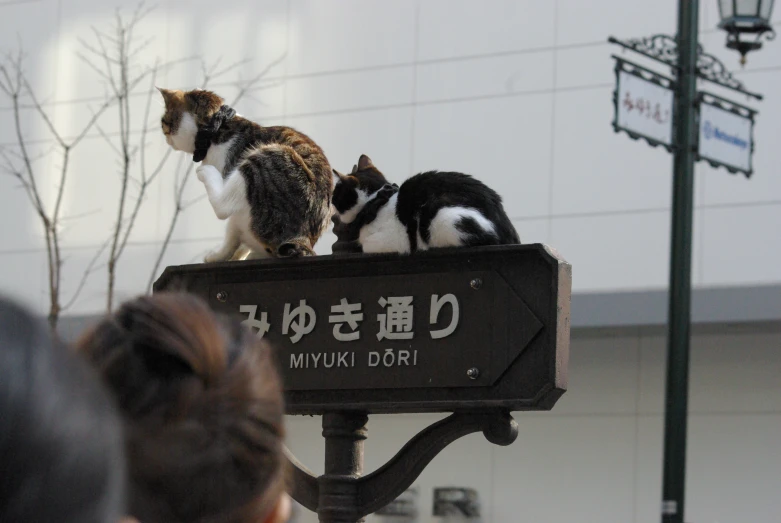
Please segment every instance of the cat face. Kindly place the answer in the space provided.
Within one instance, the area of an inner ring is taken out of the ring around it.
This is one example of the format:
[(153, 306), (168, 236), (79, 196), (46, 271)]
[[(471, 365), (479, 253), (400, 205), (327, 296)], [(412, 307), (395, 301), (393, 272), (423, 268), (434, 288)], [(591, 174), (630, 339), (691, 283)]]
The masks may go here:
[(223, 103), (223, 99), (212, 92), (198, 89), (190, 91), (170, 90), (157, 87), (163, 97), (165, 104), (165, 112), (161, 119), (161, 126), (167, 142), (175, 150), (193, 153), (195, 149), (195, 137), (198, 130), (198, 126), (206, 124)]
[(386, 178), (372, 163), (369, 157), (362, 154), (358, 162), (354, 167), (350, 175), (344, 175), (334, 169), (335, 183), (332, 199), (332, 203), (335, 213), (339, 216), (341, 223), (348, 223), (352, 222), (371, 196), (384, 186), (387, 182)]

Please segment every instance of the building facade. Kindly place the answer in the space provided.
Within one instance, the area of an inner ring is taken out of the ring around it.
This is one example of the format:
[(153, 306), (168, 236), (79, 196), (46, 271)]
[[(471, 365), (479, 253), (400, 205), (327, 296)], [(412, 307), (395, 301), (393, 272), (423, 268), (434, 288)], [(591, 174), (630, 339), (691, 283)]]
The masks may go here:
[[(418, 479), (419, 523), (432, 522), (433, 487), (452, 486), (477, 489), (484, 522), (651, 523), (660, 518), (666, 299), (668, 276), (672, 158), (665, 151), (612, 132), (614, 76), (608, 35), (626, 38), (676, 32), (674, 0), (547, 0), (223, 0), (163, 0), (137, 25), (138, 43), (153, 39), (136, 56), (137, 73), (161, 60), (155, 83), (168, 88), (192, 88), (203, 84), (202, 57), (216, 71), (246, 59), (240, 66), (212, 77), (209, 87), (231, 100), (259, 73), (265, 71), (235, 106), (240, 113), (263, 123), (295, 126), (321, 144), (335, 169), (349, 170), (364, 153), (394, 182), (430, 168), (470, 172), (499, 191), (524, 243), (546, 243), (556, 248), (573, 266), (573, 325), (569, 390), (550, 413), (517, 413), (520, 435), (510, 448), (493, 447), (479, 435), (467, 436), (444, 451)], [(698, 523), (781, 522), (781, 236), (781, 89), (781, 44), (770, 42), (740, 70), (737, 54), (725, 49), (715, 0), (700, 0), (700, 40), (705, 49), (722, 59), (750, 89), (766, 95), (762, 103), (728, 95), (759, 110), (755, 130), (754, 176), (750, 179), (701, 163), (696, 166), (693, 278), (694, 296), (686, 521)], [(61, 136), (74, 137), (106, 99), (107, 83), (79, 57), (97, 42), (91, 28), (111, 32), (116, 7), (129, 17), (137, 5), (129, 0), (15, 0), (0, 3), (0, 51), (24, 48), (29, 81)], [(73, 151), (62, 202), (63, 302), (67, 302), (116, 222), (120, 180), (117, 161), (118, 112), (110, 107)], [(4, 223), (0, 253), (0, 289), (45, 314), (48, 306), (48, 263), (40, 220), (13, 176), (0, 178), (0, 210)], [(179, 197), (177, 188), (190, 161), (173, 155), (150, 186), (117, 269), (117, 301), (146, 291)], [(162, 266), (197, 262), (221, 241), (224, 223), (216, 219), (194, 175), (178, 200), (185, 205), (162, 259)], [(384, 463), (410, 436), (440, 416), (372, 416), (367, 445), (367, 472)], [(42, 155), (36, 164), (45, 205), (54, 205), (57, 173), (62, 164), (53, 136), (28, 101), (21, 114), (25, 139)], [(152, 168), (167, 149), (158, 129), (162, 103), (155, 98), (145, 120), (150, 76), (131, 95), (131, 135), (137, 144), (147, 126), (145, 159)], [(104, 251), (62, 323), (70, 334), (105, 308), (107, 282)], [(290, 449), (315, 472), (322, 472), (323, 447), (318, 418), (289, 418)], [(11, 152), (18, 147), (10, 101), (0, 96), (0, 146)], [(327, 255), (335, 238), (329, 232), (315, 248)], [(316, 521), (315, 515), (299, 512), (298, 522)]]

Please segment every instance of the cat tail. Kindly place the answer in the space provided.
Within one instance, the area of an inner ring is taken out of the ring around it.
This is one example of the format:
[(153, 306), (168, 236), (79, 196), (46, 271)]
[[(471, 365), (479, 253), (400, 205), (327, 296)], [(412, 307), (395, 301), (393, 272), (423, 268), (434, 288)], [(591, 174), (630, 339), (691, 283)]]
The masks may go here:
[(503, 244), (522, 244), (518, 233), (516, 229), (513, 225), (509, 218), (506, 227), (507, 227), (507, 231), (505, 233), (506, 240), (502, 241)]
[(310, 241), (308, 238), (298, 238), (296, 239), (290, 240), (280, 244), (276, 251), (276, 257), (281, 258), (295, 258), (307, 256), (316, 256)]

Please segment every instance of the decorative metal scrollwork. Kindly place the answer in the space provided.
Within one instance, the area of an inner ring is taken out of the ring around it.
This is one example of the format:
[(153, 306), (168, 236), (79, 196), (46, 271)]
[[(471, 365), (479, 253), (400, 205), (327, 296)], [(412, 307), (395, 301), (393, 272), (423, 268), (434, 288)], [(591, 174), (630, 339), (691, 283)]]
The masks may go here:
[[(675, 76), (678, 72), (678, 58), (677, 41), (673, 36), (662, 34), (657, 34), (647, 37), (622, 40), (612, 37), (608, 39), (609, 43), (614, 43), (671, 67)], [(761, 95), (747, 91), (742, 82), (736, 79), (723, 63), (716, 57), (703, 51), (702, 45), (698, 44), (697, 74), (700, 78), (756, 98), (761, 99)], [(775, 35), (766, 36), (771, 40)]]
[(699, 76), (714, 83), (737, 90), (744, 90), (744, 86), (742, 82), (734, 78), (732, 74), (727, 70), (725, 65), (717, 58), (710, 54), (703, 52), (702, 47), (698, 45), (697, 71)]
[(631, 39), (624, 41), (614, 42), (649, 57), (668, 64), (672, 66), (677, 66), (677, 43), (674, 37), (663, 34), (658, 34), (647, 37)]

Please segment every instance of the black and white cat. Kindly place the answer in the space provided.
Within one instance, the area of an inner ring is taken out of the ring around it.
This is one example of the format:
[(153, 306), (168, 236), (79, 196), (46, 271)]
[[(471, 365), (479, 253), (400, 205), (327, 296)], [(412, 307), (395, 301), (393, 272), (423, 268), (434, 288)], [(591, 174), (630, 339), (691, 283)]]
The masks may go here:
[(362, 155), (350, 175), (344, 175), (334, 169), (335, 183), (332, 200), (336, 215), (355, 232), (364, 253), (392, 252), (407, 253), (435, 248), (511, 244), (520, 244), (520, 238), (503, 208), (501, 196), (478, 180), (464, 173), (431, 171), (418, 174), (405, 181), (400, 187), (389, 183), (366, 155)]

